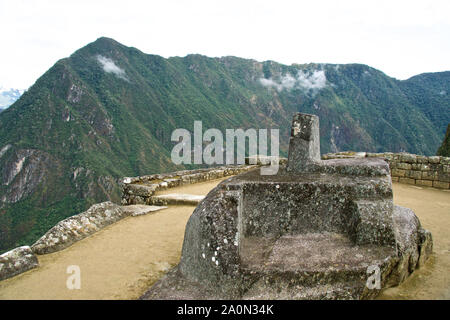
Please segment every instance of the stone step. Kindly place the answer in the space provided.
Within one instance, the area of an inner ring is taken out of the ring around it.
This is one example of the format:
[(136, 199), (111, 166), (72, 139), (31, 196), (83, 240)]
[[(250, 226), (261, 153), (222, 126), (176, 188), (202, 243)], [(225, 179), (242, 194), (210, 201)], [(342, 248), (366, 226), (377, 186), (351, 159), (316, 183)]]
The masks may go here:
[(203, 195), (181, 194), (182, 193), (172, 193), (170, 194), (158, 195), (154, 196), (151, 198), (151, 202), (155, 205), (197, 205), (206, 197)]
[[(261, 279), (253, 285), (245, 293), (242, 298), (245, 300), (351, 300), (360, 299), (363, 294), (367, 290), (361, 282), (339, 283), (316, 285), (311, 287), (298, 285), (292, 286), (286, 286), (285, 283), (278, 283), (278, 285), (269, 287), (265, 284), (263, 279)], [(364, 297), (368, 297), (366, 293)], [(375, 296), (377, 291), (374, 291)]]
[(386, 246), (364, 245), (356, 245), (344, 235), (332, 233), (311, 233), (296, 235), (286, 235), (276, 239), (272, 239), (256, 237), (241, 239), (240, 254), (243, 271), (250, 276), (262, 279), (267, 283), (284, 283), (284, 285), (313, 286), (325, 284), (331, 284), (343, 282), (347, 283), (352, 282), (363, 284), (367, 281), (367, 271), (370, 266), (377, 266), (381, 269), (386, 269), (386, 257), (397, 255), (394, 248)]
[(166, 206), (144, 205), (128, 205), (126, 206), (122, 206), (122, 210), (128, 214), (128, 215), (135, 216), (145, 215), (151, 213), (161, 210), (165, 209), (168, 207)]
[[(239, 298), (245, 300), (345, 300), (365, 298), (372, 298), (378, 294), (379, 290), (368, 290), (364, 284), (360, 281), (341, 282), (330, 284), (321, 284), (309, 286), (288, 283), (284, 281), (278, 281), (268, 284), (265, 279), (259, 279), (248, 287)], [(193, 281), (182, 276), (177, 267), (171, 270), (140, 298), (145, 300), (149, 299), (154, 300), (193, 300), (216, 299), (235, 300), (237, 297), (233, 295), (225, 295), (214, 290), (214, 286), (207, 286), (197, 281)]]

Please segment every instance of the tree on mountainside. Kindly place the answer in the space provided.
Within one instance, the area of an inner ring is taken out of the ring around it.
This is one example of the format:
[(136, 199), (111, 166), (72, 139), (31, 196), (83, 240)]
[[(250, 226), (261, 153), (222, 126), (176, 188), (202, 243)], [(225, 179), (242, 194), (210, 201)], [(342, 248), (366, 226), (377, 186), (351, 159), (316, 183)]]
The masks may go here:
[(439, 148), (437, 152), (437, 155), (440, 156), (450, 157), (450, 122), (447, 127), (446, 134), (441, 146)]

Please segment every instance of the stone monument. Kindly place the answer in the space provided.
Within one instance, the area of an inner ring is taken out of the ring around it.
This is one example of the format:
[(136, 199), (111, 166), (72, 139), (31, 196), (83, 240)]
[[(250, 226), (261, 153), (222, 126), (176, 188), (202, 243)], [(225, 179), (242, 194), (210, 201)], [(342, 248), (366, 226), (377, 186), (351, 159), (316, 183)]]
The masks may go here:
[(319, 120), (317, 116), (298, 113), (293, 118), (287, 165), (281, 167), (276, 175), (260, 175), (259, 168), (225, 180), (209, 193), (194, 211), (187, 224), (180, 263), (145, 293), (142, 299), (362, 299), (373, 298), (384, 288), (397, 285), (426, 261), (432, 250), (431, 233), (422, 228), (418, 219), (412, 210), (394, 205), (391, 179), (388, 165), (384, 160), (375, 158), (320, 160)]

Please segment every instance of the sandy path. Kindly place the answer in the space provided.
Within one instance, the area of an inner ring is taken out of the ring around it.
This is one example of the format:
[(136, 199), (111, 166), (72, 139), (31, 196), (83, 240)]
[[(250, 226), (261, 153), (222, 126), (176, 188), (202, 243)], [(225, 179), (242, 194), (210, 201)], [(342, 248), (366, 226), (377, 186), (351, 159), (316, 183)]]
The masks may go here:
[[(178, 263), (182, 244), (185, 225), (194, 208), (181, 206), (171, 208), (149, 215), (134, 217), (128, 217), (119, 222), (109, 226), (91, 236), (76, 243), (65, 250), (51, 254), (38, 256), (40, 267), (10, 279), (0, 282), (0, 299), (129, 299), (138, 298), (148, 286), (160, 277), (167, 270)], [(81, 273), (81, 290), (69, 290), (66, 286), (67, 277), (66, 270), (68, 265), (79, 265)]]
[(385, 290), (383, 294), (378, 297), (381, 299), (450, 299), (450, 191), (395, 183), (393, 184), (394, 194), (394, 202), (398, 205), (411, 208), (419, 218), (423, 227), (432, 233), (434, 246), (433, 250), (433, 254), (424, 267), (416, 271), (401, 285), (397, 287)]
[[(185, 225), (194, 208), (189, 206), (173, 206), (168, 209), (144, 216), (127, 218), (102, 230), (62, 251), (52, 254), (39, 256), (40, 267), (13, 278), (0, 282), (0, 299), (134, 299), (138, 297), (167, 270), (178, 263), (180, 257)], [(446, 191), (399, 184), (394, 184), (394, 200), (397, 204), (412, 208), (420, 218), (423, 225), (433, 233), (435, 246), (433, 255), (430, 261), (399, 287), (386, 290), (379, 298), (384, 299), (450, 299), (450, 277), (448, 272), (450, 268), (450, 192)], [(175, 193), (206, 194), (222, 180), (207, 182), (170, 189), (160, 193)], [(69, 290), (66, 286), (67, 275), (66, 268), (70, 265), (79, 265), (81, 270), (81, 290)]]
[(157, 192), (158, 195), (161, 195), (175, 193), (185, 194), (202, 195), (206, 195), (220, 182), (229, 178), (231, 177), (225, 177), (225, 178), (214, 180), (187, 185), (182, 186), (174, 188), (171, 188), (163, 190)]
[[(179, 262), (186, 223), (195, 208), (194, 206), (172, 206), (167, 209), (148, 215), (126, 218), (101, 230), (93, 235), (78, 242), (66, 249), (52, 254), (38, 256), (40, 267), (17, 276), (0, 282), (0, 299), (135, 299), (142, 295), (148, 287)], [(170, 189), (171, 192), (198, 194), (205, 194), (224, 179), (220, 179), (207, 182)], [(69, 276), (66, 272), (68, 265), (79, 265), (81, 273), (81, 290), (67, 290), (66, 281)]]

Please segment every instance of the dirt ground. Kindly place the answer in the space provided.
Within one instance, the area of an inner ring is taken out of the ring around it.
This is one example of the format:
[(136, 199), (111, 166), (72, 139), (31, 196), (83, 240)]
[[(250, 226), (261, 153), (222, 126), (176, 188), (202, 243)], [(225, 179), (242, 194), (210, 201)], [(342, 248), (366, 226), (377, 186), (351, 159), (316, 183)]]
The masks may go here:
[[(135, 217), (129, 217), (108, 227), (60, 252), (39, 256), (40, 267), (10, 279), (0, 282), (0, 299), (136, 299), (154, 282), (179, 261), (186, 222), (195, 208), (191, 206), (173, 206), (154, 214)], [(383, 299), (450, 299), (450, 192), (436, 189), (406, 185), (394, 184), (394, 200), (396, 204), (412, 208), (420, 218), (423, 226), (432, 232), (434, 241), (434, 252), (432, 257), (423, 268), (417, 271), (407, 281), (397, 288), (388, 289), (378, 298)], [(187, 193), (200, 195), (205, 194), (218, 184), (221, 180), (207, 182), (170, 189), (165, 193)], [(65, 282), (69, 276), (66, 272), (69, 265), (79, 265), (81, 272), (81, 290), (68, 290)]]
[(393, 183), (394, 199), (394, 203), (398, 205), (411, 208), (419, 218), (423, 227), (431, 231), (434, 245), (433, 250), (433, 254), (424, 267), (416, 271), (403, 283), (397, 287), (387, 289), (378, 297), (381, 299), (450, 299), (450, 190), (441, 190), (425, 187), (419, 187), (410, 185)]
[[(137, 299), (154, 282), (179, 261), (186, 222), (194, 209), (194, 206), (174, 206), (151, 215), (128, 217), (76, 243), (65, 250), (50, 254), (38, 256), (40, 267), (17, 276), (0, 282), (0, 299)], [(81, 274), (81, 289), (67, 290), (66, 281), (69, 276), (66, 272), (68, 265), (79, 265)]]

